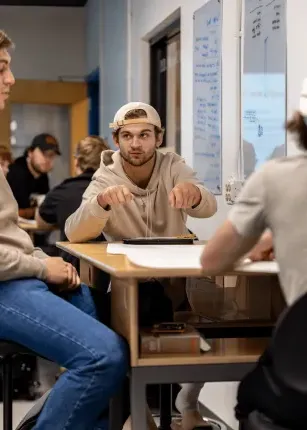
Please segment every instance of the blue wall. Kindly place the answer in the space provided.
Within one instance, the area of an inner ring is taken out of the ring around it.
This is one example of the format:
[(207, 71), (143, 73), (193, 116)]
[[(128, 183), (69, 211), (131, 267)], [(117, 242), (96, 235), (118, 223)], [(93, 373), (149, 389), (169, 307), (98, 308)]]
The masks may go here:
[(100, 74), (101, 78), (100, 83), (100, 100), (101, 104), (100, 109), (100, 135), (108, 139), (109, 144), (112, 144), (111, 130), (109, 128), (109, 124), (113, 119), (115, 113), (123, 104), (127, 103), (127, 0), (102, 0), (102, 7), (101, 51)]
[(87, 74), (89, 74), (98, 68), (100, 59), (99, 58), (101, 38), (100, 32), (101, 26), (101, 17), (102, 5), (101, 0), (88, 0), (86, 7), (86, 62)]

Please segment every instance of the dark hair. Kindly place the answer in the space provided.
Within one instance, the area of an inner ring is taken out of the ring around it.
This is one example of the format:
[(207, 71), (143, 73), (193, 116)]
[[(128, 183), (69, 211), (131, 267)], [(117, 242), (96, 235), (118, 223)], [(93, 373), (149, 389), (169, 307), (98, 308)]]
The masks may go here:
[(0, 49), (7, 49), (13, 47), (13, 43), (11, 39), (8, 36), (3, 30), (0, 30)]
[[(141, 109), (133, 109), (126, 113), (126, 114), (124, 118), (126, 120), (141, 118), (147, 118), (147, 114), (146, 114), (145, 110)], [(159, 127), (155, 126), (154, 125), (154, 129), (156, 138), (158, 138), (161, 133), (164, 133), (164, 129), (160, 129)], [(118, 137), (120, 129), (117, 129), (117, 130), (113, 132), (113, 137), (118, 140)]]
[(298, 146), (302, 149), (307, 150), (307, 117), (305, 117), (298, 111), (296, 111), (291, 119), (287, 122), (286, 126), (286, 130), (292, 133), (296, 133), (298, 137)]

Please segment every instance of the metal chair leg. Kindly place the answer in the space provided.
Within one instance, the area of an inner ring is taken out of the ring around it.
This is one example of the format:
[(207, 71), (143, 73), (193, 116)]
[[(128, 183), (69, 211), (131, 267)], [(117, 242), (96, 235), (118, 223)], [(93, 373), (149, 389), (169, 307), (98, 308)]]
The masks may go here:
[(3, 430), (12, 430), (13, 426), (13, 410), (12, 412), (13, 404), (13, 393), (12, 370), (12, 357), (7, 355), (2, 361), (3, 385)]
[(120, 389), (113, 397), (110, 402), (109, 415), (109, 426), (110, 430), (121, 430), (123, 427), (125, 421), (124, 420), (124, 409), (123, 411), (124, 403), (124, 396), (123, 389)]
[(170, 384), (161, 384), (160, 387), (160, 429), (163, 430), (170, 430), (170, 426), (172, 421), (172, 385)]

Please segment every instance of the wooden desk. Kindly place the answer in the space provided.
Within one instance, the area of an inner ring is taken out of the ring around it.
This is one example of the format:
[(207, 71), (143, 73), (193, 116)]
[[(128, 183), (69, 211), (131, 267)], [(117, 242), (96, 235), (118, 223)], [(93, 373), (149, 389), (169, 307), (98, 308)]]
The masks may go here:
[[(146, 430), (145, 406), (146, 398), (146, 384), (162, 384), (178, 382), (194, 382), (233, 381), (240, 380), (246, 372), (250, 370), (265, 348), (267, 343), (267, 339), (216, 339), (212, 341), (212, 350), (199, 356), (185, 355), (141, 356), (139, 352), (138, 311), (138, 292), (137, 288), (139, 280), (154, 277), (198, 277), (202, 275), (201, 269), (192, 269), (176, 270), (170, 269), (156, 270), (135, 266), (123, 255), (111, 255), (107, 253), (107, 244), (103, 243), (81, 244), (57, 243), (58, 247), (80, 259), (83, 280), (88, 274), (88, 282), (94, 281), (90, 266), (111, 274), (112, 287), (111, 291), (112, 313), (112, 327), (127, 339), (130, 347), (131, 373), (131, 411), (134, 430)], [(239, 275), (237, 271), (231, 275)]]
[(36, 222), (34, 223), (18, 222), (18, 226), (23, 230), (27, 232), (33, 241), (33, 237), (35, 233), (41, 233), (41, 232), (45, 233), (53, 231), (58, 230), (58, 227), (54, 226), (54, 227), (50, 229), (51, 228), (46, 229), (42, 227), (38, 227), (37, 223)]

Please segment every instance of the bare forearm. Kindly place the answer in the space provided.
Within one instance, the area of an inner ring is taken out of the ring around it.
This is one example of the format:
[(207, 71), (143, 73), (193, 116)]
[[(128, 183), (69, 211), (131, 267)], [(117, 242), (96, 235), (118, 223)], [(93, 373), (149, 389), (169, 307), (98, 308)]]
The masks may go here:
[(259, 237), (250, 237), (246, 238), (239, 235), (233, 226), (230, 221), (226, 221), (220, 229), (215, 234), (205, 247), (201, 259), (201, 263), (205, 274), (212, 275), (216, 275), (231, 270), (241, 257), (245, 255), (254, 245), (257, 241)]

